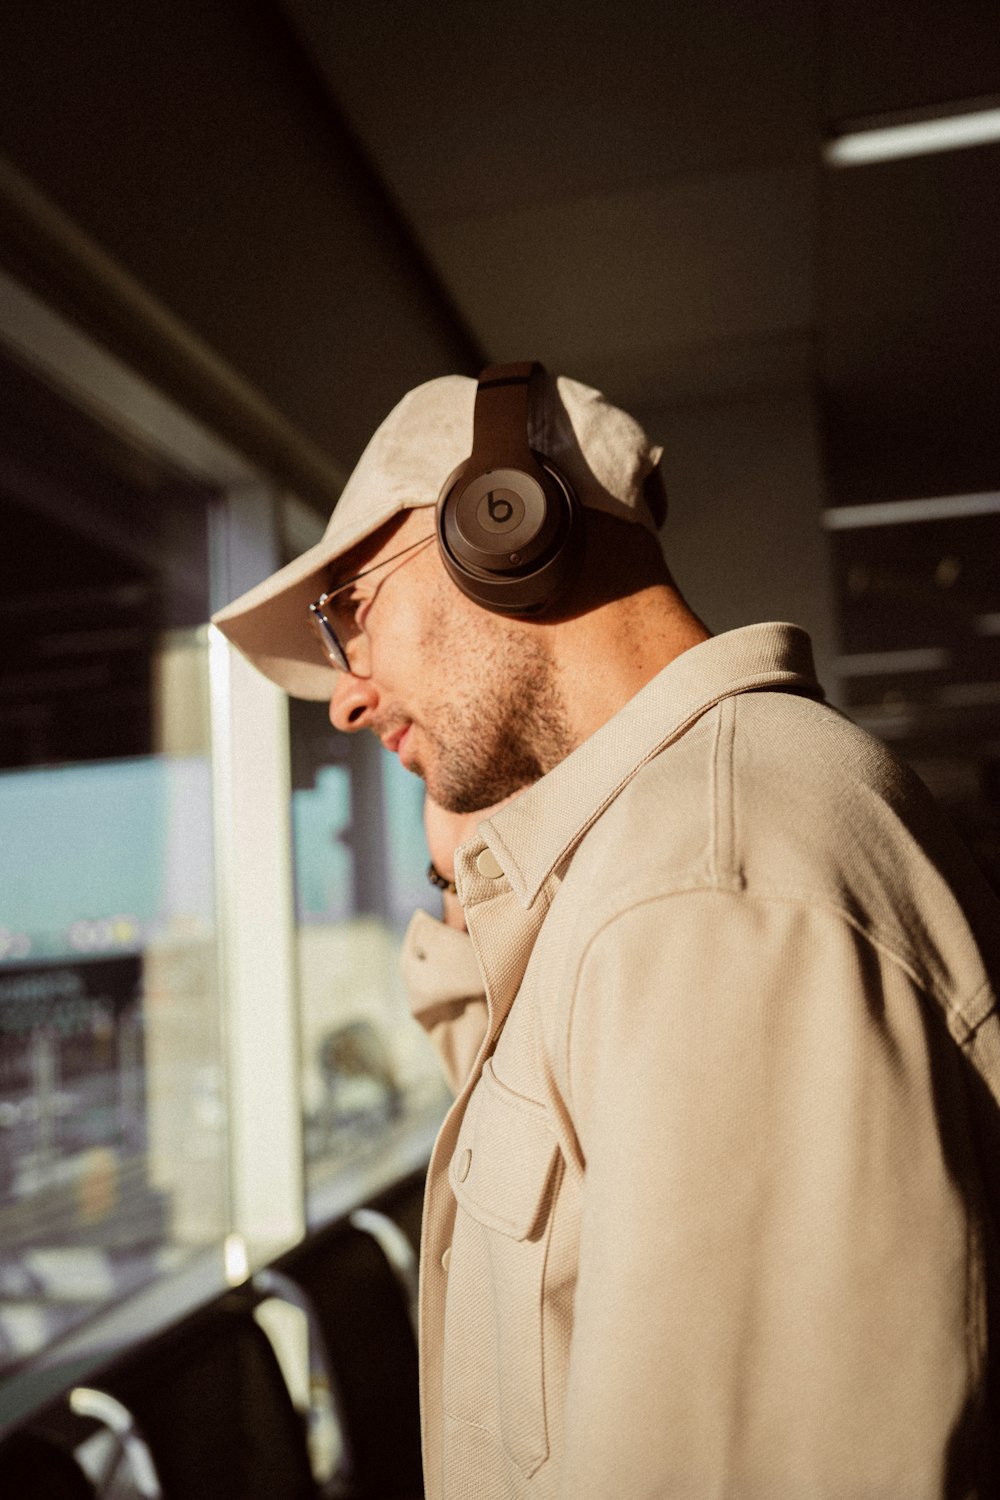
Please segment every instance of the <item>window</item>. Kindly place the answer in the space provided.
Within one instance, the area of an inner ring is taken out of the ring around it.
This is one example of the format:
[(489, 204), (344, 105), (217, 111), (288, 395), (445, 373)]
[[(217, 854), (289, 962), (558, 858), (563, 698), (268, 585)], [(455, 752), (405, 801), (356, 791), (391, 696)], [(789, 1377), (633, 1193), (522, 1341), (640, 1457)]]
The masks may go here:
[(227, 1223), (227, 1148), (214, 892), (207, 635), (210, 524), (219, 496), (86, 416), (26, 369), (4, 359), (0, 437), (3, 527), (0, 657), (0, 1111), (0, 1369), (27, 1359), (113, 1302), (155, 1281), (223, 1239)]

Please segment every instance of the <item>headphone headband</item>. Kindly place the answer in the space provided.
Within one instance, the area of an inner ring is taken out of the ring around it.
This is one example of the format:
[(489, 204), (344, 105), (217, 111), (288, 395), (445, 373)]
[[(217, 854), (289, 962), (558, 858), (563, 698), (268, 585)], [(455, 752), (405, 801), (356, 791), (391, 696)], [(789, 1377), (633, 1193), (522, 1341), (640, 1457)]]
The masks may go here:
[(542, 367), (536, 362), (488, 367), (479, 377), (474, 411), (473, 444), (470, 460), (485, 468), (523, 465), (529, 472), (538, 465), (528, 441), (528, 426), (530, 381), (535, 372), (542, 373)]

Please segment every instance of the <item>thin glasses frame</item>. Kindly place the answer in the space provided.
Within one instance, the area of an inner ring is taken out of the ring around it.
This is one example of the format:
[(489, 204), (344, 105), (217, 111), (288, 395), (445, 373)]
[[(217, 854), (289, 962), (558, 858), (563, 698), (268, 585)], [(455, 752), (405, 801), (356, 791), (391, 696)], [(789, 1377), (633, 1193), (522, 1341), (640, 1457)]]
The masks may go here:
[[(345, 647), (340, 640), (332, 621), (325, 612), (332, 600), (345, 590), (364, 578), (404, 556), (434, 541), (434, 533), (417, 541), (340, 583), (333, 589), (325, 592), (308, 606), (310, 625), (318, 639), (328, 663), (336, 670), (351, 674), (354, 670), (350, 664)], [(363, 627), (358, 633), (364, 635)]]

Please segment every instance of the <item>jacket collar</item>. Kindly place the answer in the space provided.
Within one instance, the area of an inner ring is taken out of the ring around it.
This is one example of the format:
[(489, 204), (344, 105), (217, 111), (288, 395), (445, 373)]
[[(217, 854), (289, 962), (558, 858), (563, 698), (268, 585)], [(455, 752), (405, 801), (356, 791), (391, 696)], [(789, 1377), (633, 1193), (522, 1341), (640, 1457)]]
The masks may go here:
[(502, 811), (479, 825), (475, 839), (461, 848), (457, 862), (460, 891), (471, 891), (478, 883), (470, 866), (485, 845), (492, 851), (519, 903), (528, 910), (553, 871), (638, 770), (682, 734), (703, 714), (725, 697), (754, 690), (781, 689), (821, 699), (824, 693), (816, 678), (810, 639), (801, 628), (780, 622), (744, 627), (713, 638), (683, 652), (634, 696), (623, 708), (556, 767)]

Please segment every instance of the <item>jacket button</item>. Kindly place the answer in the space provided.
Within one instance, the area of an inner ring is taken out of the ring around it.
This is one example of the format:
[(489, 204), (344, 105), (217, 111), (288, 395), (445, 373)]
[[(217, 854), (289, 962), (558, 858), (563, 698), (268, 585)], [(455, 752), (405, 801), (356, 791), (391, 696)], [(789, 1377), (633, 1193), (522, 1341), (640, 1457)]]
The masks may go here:
[(472, 1155), (471, 1150), (466, 1148), (462, 1153), (457, 1164), (456, 1173), (459, 1182), (463, 1182), (467, 1179), (471, 1167)]
[(441, 1265), (443, 1270), (447, 1273), (451, 1257), (451, 1246), (449, 1245), (444, 1251), (441, 1257)]
[(488, 879), (495, 879), (503, 876), (503, 871), (494, 854), (489, 848), (484, 848), (476, 858), (476, 867), (479, 873)]

